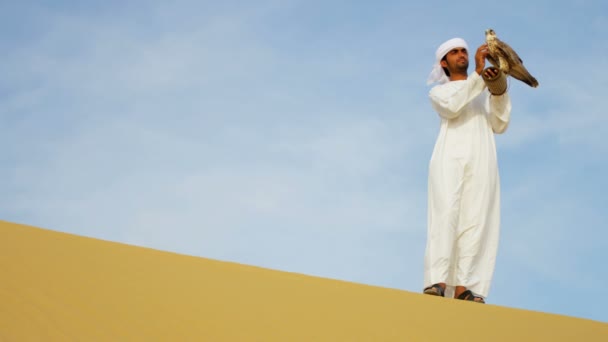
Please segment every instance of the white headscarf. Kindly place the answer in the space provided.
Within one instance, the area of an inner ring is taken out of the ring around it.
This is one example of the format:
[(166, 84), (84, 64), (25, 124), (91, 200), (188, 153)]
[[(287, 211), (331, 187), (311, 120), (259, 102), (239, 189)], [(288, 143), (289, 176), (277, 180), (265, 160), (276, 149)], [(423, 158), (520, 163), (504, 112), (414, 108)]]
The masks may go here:
[(453, 38), (440, 45), (436, 51), (436, 61), (430, 74), (427, 80), (427, 85), (435, 83), (443, 84), (449, 81), (449, 79), (442, 68), (440, 64), (441, 59), (450, 51), (455, 48), (463, 47), (468, 50), (468, 45), (463, 39), (459, 38)]

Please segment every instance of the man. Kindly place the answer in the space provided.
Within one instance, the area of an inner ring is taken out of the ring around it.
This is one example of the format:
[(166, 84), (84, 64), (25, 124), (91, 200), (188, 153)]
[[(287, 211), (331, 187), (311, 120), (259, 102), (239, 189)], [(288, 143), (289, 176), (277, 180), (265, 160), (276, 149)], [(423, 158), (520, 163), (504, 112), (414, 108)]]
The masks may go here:
[(504, 133), (509, 123), (511, 104), (508, 92), (496, 96), (487, 90), (483, 76), (490, 79), (499, 76), (497, 68), (484, 69), (487, 52), (486, 44), (480, 45), (475, 54), (475, 73), (467, 74), (469, 64), (468, 47), (464, 39), (454, 38), (443, 43), (436, 51), (436, 62), (427, 84), (440, 83), (431, 89), (429, 94), (433, 108), (439, 115), (441, 120), (439, 133), (429, 165), (428, 196), (428, 233), (425, 259), (424, 294), (446, 296), (483, 303), (488, 294), (494, 269), (498, 244), (500, 217), (500, 188), (494, 134)]

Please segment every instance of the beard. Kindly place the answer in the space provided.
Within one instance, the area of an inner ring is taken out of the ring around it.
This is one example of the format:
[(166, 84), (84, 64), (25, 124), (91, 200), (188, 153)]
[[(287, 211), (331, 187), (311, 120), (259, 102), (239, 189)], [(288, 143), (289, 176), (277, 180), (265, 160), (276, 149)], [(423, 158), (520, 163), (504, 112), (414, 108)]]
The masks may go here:
[(463, 59), (453, 62), (455, 63), (449, 63), (448, 61), (448, 70), (450, 70), (451, 74), (466, 74), (467, 71), (469, 66), (469, 63), (467, 59)]

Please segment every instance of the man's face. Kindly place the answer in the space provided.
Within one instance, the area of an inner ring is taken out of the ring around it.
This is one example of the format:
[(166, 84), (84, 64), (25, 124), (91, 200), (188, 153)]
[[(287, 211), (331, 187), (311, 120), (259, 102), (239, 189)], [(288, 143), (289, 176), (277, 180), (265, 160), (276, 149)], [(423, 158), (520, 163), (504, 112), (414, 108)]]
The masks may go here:
[(451, 50), (446, 54), (445, 59), (441, 61), (441, 65), (449, 70), (450, 74), (466, 72), (469, 66), (468, 55), (466, 48), (462, 47), (460, 48), (455, 48)]

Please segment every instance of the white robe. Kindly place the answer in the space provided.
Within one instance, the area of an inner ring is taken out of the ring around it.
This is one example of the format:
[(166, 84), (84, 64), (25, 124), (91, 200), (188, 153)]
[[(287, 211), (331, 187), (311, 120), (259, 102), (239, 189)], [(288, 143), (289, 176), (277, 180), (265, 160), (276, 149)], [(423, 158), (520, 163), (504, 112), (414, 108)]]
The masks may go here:
[(498, 245), (500, 218), (500, 187), (494, 133), (503, 133), (509, 124), (511, 108), (510, 95), (492, 96), (486, 89), (482, 78), (475, 71), (466, 80), (449, 82), (432, 88), (429, 94), (433, 107), (441, 117), (440, 130), (429, 165), (428, 194), (428, 232), (424, 270), (424, 287), (444, 281), (449, 286), (445, 296), (453, 296), (454, 285), (464, 286), (478, 295), (487, 297), (494, 269)]

